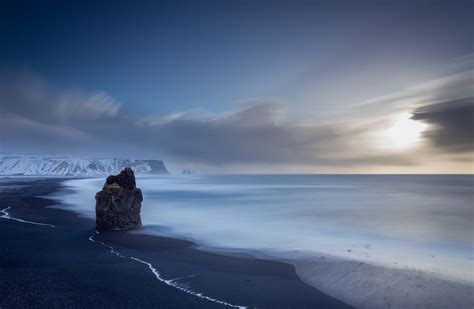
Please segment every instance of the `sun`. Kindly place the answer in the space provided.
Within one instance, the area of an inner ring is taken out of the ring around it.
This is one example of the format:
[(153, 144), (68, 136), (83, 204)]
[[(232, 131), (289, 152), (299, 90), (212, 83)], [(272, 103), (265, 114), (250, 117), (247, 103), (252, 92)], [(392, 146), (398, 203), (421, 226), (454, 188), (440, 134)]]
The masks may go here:
[(397, 150), (405, 150), (413, 148), (422, 142), (422, 133), (427, 129), (428, 125), (425, 123), (412, 119), (413, 114), (407, 113), (402, 113), (394, 116), (389, 127), (381, 131), (377, 143), (378, 148), (383, 148)]

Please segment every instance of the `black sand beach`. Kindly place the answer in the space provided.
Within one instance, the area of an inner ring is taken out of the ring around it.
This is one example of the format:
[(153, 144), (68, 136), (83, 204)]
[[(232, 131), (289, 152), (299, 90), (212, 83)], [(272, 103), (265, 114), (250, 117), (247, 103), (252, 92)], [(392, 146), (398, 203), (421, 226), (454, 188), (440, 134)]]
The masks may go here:
[[(300, 280), (292, 265), (264, 260), (230, 257), (196, 250), (191, 242), (167, 238), (134, 234), (126, 232), (104, 232), (96, 235), (93, 220), (81, 218), (72, 212), (46, 207), (56, 202), (42, 197), (60, 188), (59, 179), (46, 179), (27, 182), (3, 179), (0, 185), (0, 210), (12, 207), (6, 211), (12, 217), (37, 222), (52, 224), (56, 227), (25, 223), (0, 217), (0, 232), (2, 239), (0, 250), (0, 308), (217, 308), (231, 305), (264, 308), (349, 308), (345, 304), (322, 293)], [(161, 278), (175, 280), (167, 283), (158, 279), (147, 264), (139, 261), (150, 263), (160, 274)], [(112, 246), (118, 254), (114, 254), (108, 246)]]

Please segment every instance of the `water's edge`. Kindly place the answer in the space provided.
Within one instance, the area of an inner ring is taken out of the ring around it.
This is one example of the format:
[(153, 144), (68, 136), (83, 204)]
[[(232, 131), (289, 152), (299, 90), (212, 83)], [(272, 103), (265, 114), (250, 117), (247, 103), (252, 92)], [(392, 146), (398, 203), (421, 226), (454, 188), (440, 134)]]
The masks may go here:
[[(294, 266), (297, 274), (303, 281), (326, 294), (360, 308), (371, 308), (391, 306), (409, 308), (421, 305), (432, 308), (460, 307), (472, 307), (474, 303), (473, 297), (474, 291), (474, 285), (468, 282), (460, 282), (418, 269), (411, 269), (389, 268), (384, 266), (349, 260), (323, 255), (288, 258), (288, 253), (268, 252), (235, 248), (235, 249), (212, 247), (200, 244), (197, 240), (181, 235), (158, 232), (145, 226), (145, 229), (133, 231), (133, 233), (168, 237), (178, 239), (191, 240), (199, 250), (243, 258), (258, 258), (286, 263)], [(70, 187), (59, 193), (47, 197), (63, 202), (67, 202), (65, 197), (71, 189)], [(82, 213), (73, 211), (67, 204), (60, 204), (60, 208), (83, 215)], [(387, 282), (389, 282), (390, 289), (387, 289)]]

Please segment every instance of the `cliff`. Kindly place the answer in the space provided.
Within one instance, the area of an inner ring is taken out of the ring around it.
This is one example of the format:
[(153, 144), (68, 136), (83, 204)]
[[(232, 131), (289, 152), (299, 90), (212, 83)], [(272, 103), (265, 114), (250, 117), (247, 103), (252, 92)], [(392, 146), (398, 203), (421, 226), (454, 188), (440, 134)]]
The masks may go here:
[(40, 176), (97, 176), (108, 175), (117, 173), (126, 167), (131, 167), (138, 175), (155, 174), (169, 174), (162, 160), (137, 160), (114, 158), (99, 158), (77, 157), (58, 157), (36, 156), (6, 155), (0, 155), (0, 175), (17, 175)]

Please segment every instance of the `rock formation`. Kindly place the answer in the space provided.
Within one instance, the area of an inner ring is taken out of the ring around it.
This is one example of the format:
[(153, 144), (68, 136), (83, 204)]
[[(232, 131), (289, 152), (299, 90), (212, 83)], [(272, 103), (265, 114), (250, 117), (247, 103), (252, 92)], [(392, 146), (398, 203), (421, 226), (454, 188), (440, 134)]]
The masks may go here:
[(141, 226), (141, 219), (140, 215), (141, 207), (141, 203), (143, 199), (141, 191), (136, 185), (134, 173), (132, 169), (127, 167), (121, 171), (118, 175), (112, 175), (108, 177), (101, 191), (97, 192), (96, 197), (96, 229), (101, 230), (127, 230), (139, 227)]

